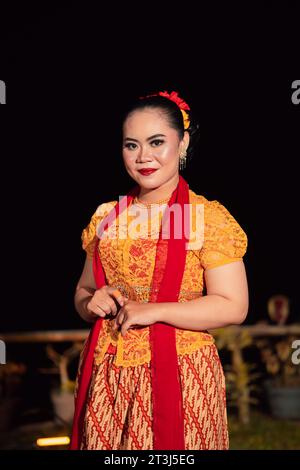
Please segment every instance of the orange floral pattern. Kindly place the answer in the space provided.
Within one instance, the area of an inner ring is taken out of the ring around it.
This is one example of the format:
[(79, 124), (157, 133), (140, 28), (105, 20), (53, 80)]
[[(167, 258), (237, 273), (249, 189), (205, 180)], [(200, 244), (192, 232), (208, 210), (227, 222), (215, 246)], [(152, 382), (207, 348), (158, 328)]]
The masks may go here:
[[(148, 223), (140, 223), (139, 237), (134, 239), (125, 233), (127, 226), (121, 216), (105, 231), (107, 236), (100, 240), (99, 247), (100, 258), (104, 269), (108, 284), (116, 287), (125, 295), (131, 299), (140, 302), (148, 302), (151, 290), (151, 283), (154, 266), (157, 241), (162, 214), (159, 210), (152, 215), (150, 229)], [(246, 251), (247, 245), (247, 236), (234, 218), (223, 205), (216, 201), (208, 201), (204, 196), (196, 195), (193, 191), (189, 190), (190, 201), (193, 206), (198, 204), (204, 206), (204, 235), (202, 244), (197, 248), (190, 242), (187, 252), (186, 265), (178, 301), (185, 302), (203, 295), (204, 279), (204, 269), (210, 269), (231, 262), (241, 260)], [(124, 339), (119, 332), (112, 329), (113, 320), (104, 320), (95, 354), (95, 360), (98, 365), (102, 362), (108, 349), (116, 351), (116, 366), (132, 367), (149, 362), (150, 358), (149, 327), (128, 330)], [(213, 337), (205, 331), (193, 331), (176, 329), (176, 345), (178, 355), (190, 354), (202, 347), (214, 342)], [(100, 204), (92, 217), (90, 223), (82, 232), (82, 246), (86, 250), (88, 258), (92, 258), (97, 237), (97, 227), (105, 215), (116, 205), (117, 201)], [(128, 207), (126, 210), (129, 221), (135, 220)], [(195, 224), (196, 211), (193, 210), (191, 220), (194, 228)]]

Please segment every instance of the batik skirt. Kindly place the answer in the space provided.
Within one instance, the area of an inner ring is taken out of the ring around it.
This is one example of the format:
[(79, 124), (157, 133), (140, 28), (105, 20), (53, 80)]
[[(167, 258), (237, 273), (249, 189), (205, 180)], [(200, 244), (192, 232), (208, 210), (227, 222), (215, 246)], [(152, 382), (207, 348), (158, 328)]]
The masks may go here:
[[(151, 363), (127, 367), (115, 365), (115, 355), (107, 352), (99, 365), (94, 365), (89, 392), (81, 446), (81, 450), (153, 450), (151, 379)], [(214, 343), (202, 347), (190, 354), (178, 355), (178, 362), (183, 401), (185, 450), (225, 450), (229, 448), (226, 405), (225, 382), (224, 374), (217, 349)]]

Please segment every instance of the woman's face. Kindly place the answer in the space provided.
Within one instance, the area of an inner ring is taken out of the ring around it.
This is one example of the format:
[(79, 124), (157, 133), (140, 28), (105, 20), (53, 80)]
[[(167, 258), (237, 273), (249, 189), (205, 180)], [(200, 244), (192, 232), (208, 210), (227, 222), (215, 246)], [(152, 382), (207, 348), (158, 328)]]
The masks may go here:
[[(189, 134), (185, 132), (184, 138), (180, 141), (178, 133), (175, 129), (171, 128), (165, 115), (160, 109), (145, 109), (135, 111), (127, 117), (123, 127), (123, 158), (126, 169), (130, 176), (143, 188), (152, 189), (156, 188), (166, 183), (178, 174), (179, 160), (179, 156), (188, 145)], [(146, 175), (139, 172), (140, 170), (150, 168), (157, 169), (154, 172)]]

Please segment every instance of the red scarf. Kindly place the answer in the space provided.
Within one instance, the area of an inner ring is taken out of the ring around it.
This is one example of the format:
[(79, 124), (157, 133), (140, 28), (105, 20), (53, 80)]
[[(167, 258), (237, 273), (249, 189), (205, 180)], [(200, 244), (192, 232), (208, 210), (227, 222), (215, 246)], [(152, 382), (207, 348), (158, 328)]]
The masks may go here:
[[(184, 425), (182, 396), (176, 347), (176, 328), (170, 325), (158, 322), (150, 326), (151, 363), (153, 420), (152, 428), (153, 432), (153, 450), (185, 450), (184, 435)], [(185, 266), (186, 254), (186, 244), (189, 239), (189, 213), (188, 206), (183, 205), (189, 203), (189, 186), (180, 174), (179, 182), (168, 203), (169, 208), (174, 202), (181, 206), (180, 220), (177, 226), (181, 223), (182, 231), (179, 238), (174, 237), (174, 216), (167, 217), (168, 210), (163, 217), (156, 252), (155, 266), (152, 280), (150, 302), (177, 302)], [(94, 324), (85, 345), (76, 401), (70, 449), (75, 450), (80, 448), (84, 424), (86, 405), (92, 373), (95, 347), (97, 343), (103, 319), (99, 318)], [(100, 226), (100, 235), (106, 226), (110, 226), (122, 211), (128, 207), (134, 197), (139, 194), (139, 186), (135, 186), (128, 194), (125, 205), (121, 200), (103, 220)], [(93, 261), (93, 268), (96, 284), (98, 289), (106, 283), (105, 274), (101, 262), (98, 249), (99, 238), (96, 244)], [(162, 238), (162, 228), (165, 232), (165, 226), (170, 234), (169, 238)], [(184, 218), (187, 225), (184, 229)]]

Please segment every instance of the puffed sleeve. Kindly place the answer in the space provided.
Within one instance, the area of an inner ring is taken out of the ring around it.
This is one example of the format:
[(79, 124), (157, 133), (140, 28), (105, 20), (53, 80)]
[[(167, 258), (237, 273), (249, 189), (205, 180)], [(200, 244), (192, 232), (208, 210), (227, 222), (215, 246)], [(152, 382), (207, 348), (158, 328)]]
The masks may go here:
[(246, 253), (248, 241), (247, 235), (235, 219), (225, 207), (215, 199), (214, 201), (209, 201), (204, 210), (204, 241), (200, 256), (201, 265), (206, 269), (214, 268), (231, 262), (241, 260)]
[(106, 216), (116, 203), (116, 200), (111, 202), (105, 203), (100, 204), (92, 216), (89, 223), (83, 230), (81, 235), (82, 247), (86, 252), (88, 257), (92, 259), (93, 257), (95, 246), (97, 239), (97, 229), (103, 218)]

